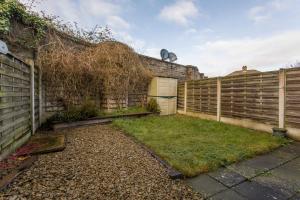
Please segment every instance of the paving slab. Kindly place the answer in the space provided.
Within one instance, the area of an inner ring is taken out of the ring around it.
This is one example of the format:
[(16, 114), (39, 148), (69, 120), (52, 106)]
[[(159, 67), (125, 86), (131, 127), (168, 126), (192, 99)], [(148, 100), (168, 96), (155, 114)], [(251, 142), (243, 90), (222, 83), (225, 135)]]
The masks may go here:
[(247, 181), (233, 188), (236, 192), (250, 200), (280, 200), (287, 199), (291, 196), (286, 195), (286, 194), (269, 187), (262, 185), (254, 181)]
[(239, 174), (240, 174), (248, 179), (250, 179), (262, 173), (265, 170), (260, 169), (256, 167), (251, 166), (249, 163), (249, 161), (245, 161), (238, 163), (237, 163), (226, 167), (229, 169)]
[(225, 168), (222, 168), (214, 172), (209, 173), (208, 175), (212, 177), (217, 180), (223, 184), (228, 187), (232, 187), (236, 185), (241, 183), (242, 182), (248, 180), (245, 177), (229, 169)]
[(296, 148), (294, 145), (287, 145), (289, 146), (285, 146), (270, 153), (268, 154), (271, 155), (278, 157), (278, 158), (282, 160), (281, 161), (285, 163), (286, 162), (290, 161), (300, 156), (296, 151), (297, 146)]
[(212, 196), (217, 193), (218, 193), (227, 189), (227, 187), (226, 187), (217, 181), (207, 175), (200, 175), (194, 178), (187, 179), (186, 182), (193, 190), (199, 193), (204, 197), (207, 198)]
[(211, 200), (248, 200), (234, 191), (230, 189), (228, 190), (226, 190), (215, 195), (208, 199)]
[(258, 156), (252, 159), (228, 166), (227, 168), (236, 172), (244, 176), (249, 179), (253, 178), (254, 177), (267, 171), (277, 167), (293, 159), (293, 155), (286, 152), (276, 151), (278, 152), (273, 152), (269, 154)]
[(259, 156), (248, 161), (249, 166), (254, 167), (261, 170), (269, 170), (273, 168), (277, 167), (288, 161), (292, 160), (292, 158), (289, 158), (285, 157), (285, 153), (281, 152), (280, 154), (279, 151), (276, 155), (274, 152), (268, 154)]
[(277, 199), (275, 200), (285, 199), (300, 200), (299, 196), (300, 188), (300, 142), (295, 142), (280, 148), (268, 154), (259, 156), (254, 158), (219, 169), (217, 171), (196, 177), (187, 181), (190, 186), (196, 191), (200, 193), (203, 197), (213, 199), (247, 199), (260, 200)]
[(292, 142), (294, 143), (285, 146), (279, 149), (282, 151), (283, 151), (293, 154), (297, 156), (300, 156), (300, 142)]
[(270, 171), (273, 175), (282, 179), (285, 180), (291, 184), (293, 184), (296, 188), (297, 191), (300, 191), (300, 158), (298, 158), (294, 160), (273, 170)]
[(297, 193), (298, 189), (296, 185), (286, 179), (283, 179), (274, 175), (270, 172), (267, 173), (262, 175), (261, 175), (251, 180), (268, 187), (285, 194), (286, 196), (290, 197), (294, 196)]
[(296, 195), (289, 199), (290, 200), (300, 200), (300, 192), (296, 194)]

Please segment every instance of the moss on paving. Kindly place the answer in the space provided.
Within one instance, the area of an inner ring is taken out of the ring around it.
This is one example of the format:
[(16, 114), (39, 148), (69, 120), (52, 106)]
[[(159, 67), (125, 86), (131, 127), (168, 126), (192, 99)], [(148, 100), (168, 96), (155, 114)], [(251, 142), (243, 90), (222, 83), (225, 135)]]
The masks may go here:
[(120, 119), (115, 121), (113, 125), (122, 129), (127, 133), (133, 136), (153, 150), (175, 168), (187, 176), (194, 176), (204, 172), (212, 171), (221, 166), (227, 165), (253, 156), (259, 154), (263, 154), (289, 142), (288, 140), (280, 137), (274, 137), (270, 134), (240, 127), (217, 122), (215, 121), (203, 120), (196, 118), (180, 115), (174, 116), (154, 116), (131, 120)]

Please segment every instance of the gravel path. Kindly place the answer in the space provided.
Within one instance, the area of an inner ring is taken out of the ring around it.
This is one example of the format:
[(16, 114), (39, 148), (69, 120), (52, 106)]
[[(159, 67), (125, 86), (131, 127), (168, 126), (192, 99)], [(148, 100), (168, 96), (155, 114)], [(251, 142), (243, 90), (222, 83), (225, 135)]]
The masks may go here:
[(159, 163), (140, 147), (129, 138), (109, 126), (101, 126), (99, 125), (80, 128), (63, 131), (67, 136), (67, 148), (62, 152), (40, 156), (38, 161), (28, 170), (16, 179), (12, 184), (9, 189), (0, 194), (0, 199), (98, 199), (102, 200), (107, 199), (157, 199), (161, 200), (168, 199), (201, 199), (197, 194), (193, 193), (191, 189), (184, 185), (183, 181), (174, 181), (169, 179), (165, 170)]

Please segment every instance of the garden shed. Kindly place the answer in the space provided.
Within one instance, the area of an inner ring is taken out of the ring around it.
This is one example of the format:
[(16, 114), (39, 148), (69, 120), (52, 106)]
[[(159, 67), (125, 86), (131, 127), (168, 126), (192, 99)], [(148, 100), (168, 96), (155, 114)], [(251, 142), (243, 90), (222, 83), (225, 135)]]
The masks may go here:
[(178, 80), (174, 78), (158, 77), (154, 77), (151, 82), (149, 86), (148, 95), (148, 99), (152, 99), (150, 98), (156, 99), (157, 102), (160, 108), (161, 114), (162, 115), (169, 115), (176, 114), (177, 110), (177, 84)]

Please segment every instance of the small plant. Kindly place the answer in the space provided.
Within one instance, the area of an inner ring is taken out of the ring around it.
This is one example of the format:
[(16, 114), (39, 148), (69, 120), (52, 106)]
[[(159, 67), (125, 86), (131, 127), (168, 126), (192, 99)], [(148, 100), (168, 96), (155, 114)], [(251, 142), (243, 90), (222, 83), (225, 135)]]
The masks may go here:
[(147, 111), (155, 113), (160, 112), (160, 108), (158, 104), (156, 99), (152, 98), (151, 98), (146, 107), (147, 109)]
[(82, 106), (77, 107), (73, 106), (71, 107), (66, 111), (59, 112), (55, 114), (51, 117), (43, 124), (43, 128), (50, 128), (51, 124), (54, 122), (71, 122), (89, 119), (90, 118), (95, 117), (99, 115), (99, 111), (94, 103), (90, 101), (85, 101)]
[(89, 100), (88, 100), (83, 103), (83, 104), (80, 108), (80, 112), (81, 116), (85, 119), (94, 117), (98, 116), (99, 112), (94, 102), (93, 102)]

